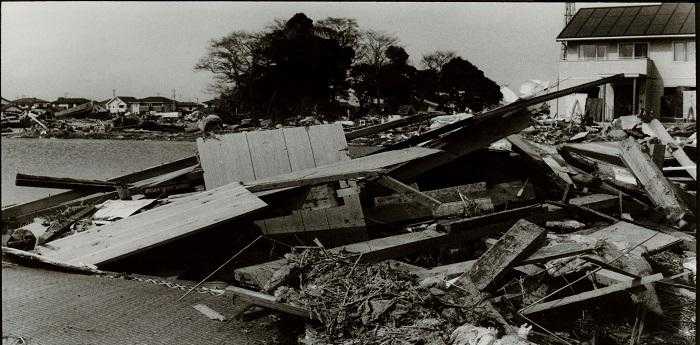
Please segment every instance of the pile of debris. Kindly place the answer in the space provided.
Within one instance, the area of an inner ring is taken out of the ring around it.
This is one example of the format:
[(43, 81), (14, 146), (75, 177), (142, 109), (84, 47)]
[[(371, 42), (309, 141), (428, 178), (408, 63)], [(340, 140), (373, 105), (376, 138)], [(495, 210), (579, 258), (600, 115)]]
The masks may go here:
[[(105, 270), (189, 277), (202, 283), (213, 279), (229, 283), (224, 292), (250, 304), (248, 316), (263, 308), (306, 320), (306, 329), (298, 332), (300, 342), (311, 344), (475, 344), (694, 343), (696, 190), (695, 133), (682, 125), (670, 132), (658, 119), (622, 117), (614, 123), (589, 124), (532, 116), (541, 103), (624, 77), (617, 75), (552, 93), (526, 98), (474, 115), (454, 118), (378, 147), (358, 149), (358, 141), (394, 130), (420, 127), (437, 114), (419, 114), (346, 132), (340, 123), (230, 133), (196, 140), (199, 155), (106, 181), (87, 180), (17, 174), (17, 185), (71, 190), (37, 201), (2, 209), (3, 223), (19, 229), (6, 255), (89, 272)], [(64, 210), (37, 244), (25, 240), (31, 219)]]

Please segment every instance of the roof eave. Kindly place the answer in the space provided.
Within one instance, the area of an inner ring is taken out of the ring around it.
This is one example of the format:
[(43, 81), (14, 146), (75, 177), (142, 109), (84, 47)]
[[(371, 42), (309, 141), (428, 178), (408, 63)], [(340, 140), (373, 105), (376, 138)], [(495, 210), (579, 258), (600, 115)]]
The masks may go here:
[(568, 41), (576, 41), (599, 40), (608, 40), (631, 39), (639, 39), (672, 38), (693, 38), (697, 35), (693, 34), (676, 34), (674, 35), (650, 35), (628, 36), (614, 36), (592, 37), (585, 37), (565, 38), (561, 38), (557, 37), (556, 40), (557, 42)]

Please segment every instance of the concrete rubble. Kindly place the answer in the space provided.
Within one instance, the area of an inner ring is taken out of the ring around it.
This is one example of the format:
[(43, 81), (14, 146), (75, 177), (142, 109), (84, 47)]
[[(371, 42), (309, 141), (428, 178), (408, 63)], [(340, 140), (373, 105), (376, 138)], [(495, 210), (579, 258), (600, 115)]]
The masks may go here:
[[(656, 119), (622, 116), (611, 123), (594, 123), (583, 118), (555, 119), (540, 111), (543, 103), (619, 77), (613, 76), (575, 87), (515, 100), (503, 106), (473, 114), (419, 114), (386, 121), (371, 117), (328, 123), (310, 117), (286, 124), (244, 122), (228, 129), (211, 115), (198, 123), (200, 133), (216, 127), (216, 133), (198, 139), (199, 155), (106, 181), (18, 174), (17, 184), (70, 190), (44, 199), (3, 209), (3, 261), (87, 274), (148, 274), (190, 280), (194, 290), (211, 281), (225, 282), (219, 290), (238, 303), (247, 302), (249, 323), (269, 312), (306, 322), (295, 333), (300, 344), (624, 344), (695, 343), (696, 205), (696, 136), (694, 124), (663, 124)], [(115, 125), (82, 119), (80, 131), (108, 133)], [(209, 318), (223, 320), (215, 304), (194, 307)], [(67, 120), (57, 120), (42, 131), (67, 131)]]

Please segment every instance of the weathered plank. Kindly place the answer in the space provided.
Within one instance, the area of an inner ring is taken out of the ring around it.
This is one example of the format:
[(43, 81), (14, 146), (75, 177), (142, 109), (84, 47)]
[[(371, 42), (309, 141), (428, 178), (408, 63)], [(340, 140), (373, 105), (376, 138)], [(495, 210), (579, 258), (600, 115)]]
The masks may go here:
[(48, 228), (38, 239), (37, 243), (40, 245), (50, 241), (55, 237), (69, 230), (72, 224), (85, 217), (97, 209), (93, 206), (88, 206), (72, 215), (66, 220), (62, 222), (53, 225)]
[(293, 127), (291, 128), (286, 128), (282, 129), (287, 151), (291, 165), (291, 170), (296, 171), (315, 167), (317, 166), (314, 159), (314, 153), (311, 146), (307, 127)]
[(320, 125), (308, 127), (308, 135), (312, 150), (315, 163), (317, 167), (341, 161), (345, 161), (350, 159), (348, 152), (348, 148), (343, 129), (340, 124), (330, 124), (326, 125)]
[(543, 247), (539, 249), (534, 253), (527, 257), (517, 261), (517, 265), (523, 265), (541, 263), (545, 263), (551, 260), (577, 255), (593, 251), (594, 247), (586, 244), (578, 243), (560, 243)]
[(618, 144), (613, 142), (589, 142), (591, 143), (569, 144), (562, 145), (562, 148), (565, 152), (574, 153), (587, 157), (599, 160), (611, 164), (619, 166), (624, 166), (624, 163), (621, 158)]
[(114, 182), (97, 180), (77, 179), (73, 178), (61, 177), (41, 176), (18, 173), (16, 173), (15, 186), (22, 186), (48, 188), (81, 190), (98, 191), (110, 191), (116, 188), (118, 184)]
[(360, 171), (341, 172), (330, 174), (324, 174), (321, 169), (313, 169), (314, 175), (311, 170), (306, 170), (313, 174), (308, 176), (304, 176), (300, 174), (285, 174), (266, 179), (243, 183), (250, 192), (257, 192), (281, 188), (308, 186), (313, 186), (341, 180), (371, 177), (384, 173), (385, 169), (375, 169)]
[(441, 221), (438, 222), (438, 227), (448, 232), (457, 232), (470, 231), (484, 226), (488, 226), (500, 223), (506, 222), (510, 223), (509, 227), (516, 223), (520, 218), (536, 218), (541, 221), (544, 221), (544, 215), (546, 211), (546, 207), (539, 205), (532, 205), (493, 213), (485, 215), (461, 219)]
[(663, 173), (647, 154), (642, 151), (640, 146), (634, 138), (629, 138), (620, 142), (620, 149), (622, 158), (627, 166), (642, 185), (646, 191), (648, 196), (656, 206), (662, 208), (671, 221), (676, 222), (688, 216), (690, 212), (682, 197), (673, 185), (663, 174)]
[[(649, 124), (649, 125), (656, 134), (662, 144), (672, 146), (670, 147), (675, 147), (675, 141), (669, 134), (661, 122), (657, 119), (653, 119)], [(696, 165), (694, 161), (690, 159), (682, 147), (672, 149), (672, 155), (678, 162), (681, 166), (688, 167), (695, 167)], [(696, 168), (688, 168), (686, 170), (693, 179), (697, 180), (697, 172)]]
[(513, 145), (514, 150), (525, 158), (528, 166), (533, 170), (533, 177), (538, 181), (537, 185), (544, 188), (548, 191), (554, 189), (559, 195), (567, 189), (567, 185), (574, 184), (570, 177), (566, 173), (561, 171), (558, 163), (549, 157), (549, 155), (533, 145), (519, 134), (507, 136), (507, 140)]
[(264, 202), (253, 195), (237, 182), (183, 198), (177, 202), (167, 204), (96, 229), (91, 229), (51, 242), (51, 249), (43, 250), (44, 254), (53, 259), (69, 263), (102, 264), (157, 246), (243, 215), (266, 206)]
[(546, 235), (546, 231), (538, 226), (525, 220), (520, 220), (500, 238), (498, 242), (490, 248), (479, 258), (470, 271), (469, 275), (472, 280), (479, 290), (487, 290), (493, 287), (495, 282), (505, 274), (507, 268), (508, 268), (519, 259), (529, 254), (528, 251), (535, 247)]
[(607, 295), (613, 293), (630, 289), (652, 283), (663, 279), (663, 275), (660, 273), (657, 274), (646, 276), (639, 279), (635, 279), (623, 282), (606, 287), (578, 294), (547, 302), (536, 304), (521, 310), (521, 313), (526, 315), (567, 305), (580, 302)]
[(652, 230), (630, 223), (621, 221), (610, 226), (589, 234), (588, 236), (597, 239), (606, 240), (612, 243), (617, 243), (625, 248), (637, 247), (631, 253), (646, 254), (652, 254), (665, 249), (681, 241), (681, 240), (673, 236)]
[(228, 286), (225, 291), (234, 295), (249, 303), (263, 307), (275, 310), (309, 319), (313, 319), (312, 313), (304, 308), (285, 303), (277, 302), (274, 296), (233, 286)]
[(210, 189), (222, 186), (230, 182), (245, 180), (255, 180), (255, 175), (252, 164), (251, 155), (247, 139), (245, 133), (239, 133), (241, 134), (218, 136), (211, 139), (197, 138), (197, 144), (198, 152), (204, 174), (205, 188)]
[(261, 179), (291, 172), (291, 163), (288, 155), (283, 131), (279, 130), (272, 130), (270, 131), (260, 131), (246, 132), (246, 135), (251, 156), (252, 164), (256, 179)]

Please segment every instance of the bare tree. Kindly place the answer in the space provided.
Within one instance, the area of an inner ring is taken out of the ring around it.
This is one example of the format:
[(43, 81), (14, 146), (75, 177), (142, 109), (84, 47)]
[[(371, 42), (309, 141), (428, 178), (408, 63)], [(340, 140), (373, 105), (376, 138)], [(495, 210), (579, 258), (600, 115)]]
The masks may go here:
[(248, 71), (256, 64), (260, 62), (256, 57), (258, 56), (257, 51), (260, 47), (261, 43), (261, 34), (242, 31), (235, 31), (219, 39), (211, 40), (207, 48), (207, 52), (198, 62), (194, 67), (194, 71), (208, 71), (214, 74), (214, 80), (210, 88), (219, 92), (224, 92), (244, 82), (243, 78), (248, 75)]
[(385, 54), (386, 49), (391, 46), (399, 46), (399, 39), (395, 36), (384, 32), (372, 30), (368, 30), (361, 33), (360, 43), (357, 56), (357, 62), (364, 63), (373, 66), (378, 70), (384, 65), (389, 62)]
[(456, 57), (456, 53), (452, 51), (442, 51), (438, 50), (430, 54), (423, 55), (421, 62), (421, 65), (426, 69), (432, 70), (438, 72), (440, 71), (445, 64), (455, 57)]
[(350, 47), (354, 49), (357, 55), (358, 49), (359, 51), (361, 34), (357, 21), (352, 18), (332, 17), (328, 17), (317, 22), (315, 26), (322, 28), (327, 28), (333, 30), (333, 37), (338, 41), (340, 45)]

